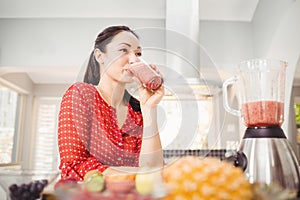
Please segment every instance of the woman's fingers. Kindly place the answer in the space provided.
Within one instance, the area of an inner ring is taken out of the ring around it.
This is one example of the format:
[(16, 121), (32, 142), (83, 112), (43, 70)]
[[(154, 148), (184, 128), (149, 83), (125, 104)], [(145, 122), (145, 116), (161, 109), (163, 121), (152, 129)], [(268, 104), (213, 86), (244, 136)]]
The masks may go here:
[(150, 91), (147, 89), (143, 87), (139, 92), (140, 100), (143, 105), (147, 105), (151, 107), (154, 106), (155, 106), (160, 102), (164, 95), (164, 86), (162, 85), (159, 89), (154, 92)]

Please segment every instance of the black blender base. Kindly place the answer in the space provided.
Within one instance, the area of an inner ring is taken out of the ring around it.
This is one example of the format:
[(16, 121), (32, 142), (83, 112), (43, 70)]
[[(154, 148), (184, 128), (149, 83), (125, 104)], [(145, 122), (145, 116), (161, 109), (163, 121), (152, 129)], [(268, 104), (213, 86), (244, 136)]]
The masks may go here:
[(252, 138), (286, 138), (286, 137), (281, 127), (277, 126), (269, 126), (267, 127), (250, 127), (246, 129), (243, 139)]

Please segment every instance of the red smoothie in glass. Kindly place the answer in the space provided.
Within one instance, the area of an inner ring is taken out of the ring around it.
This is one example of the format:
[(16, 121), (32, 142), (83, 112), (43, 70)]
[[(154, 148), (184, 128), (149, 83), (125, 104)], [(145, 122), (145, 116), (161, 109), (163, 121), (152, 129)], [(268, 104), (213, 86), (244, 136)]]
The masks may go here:
[(146, 65), (139, 65), (141, 66), (134, 67), (130, 69), (130, 72), (136, 76), (142, 83), (147, 89), (154, 91), (158, 89), (159, 89), (163, 82), (163, 80), (161, 76), (153, 69), (150, 66)]
[(281, 126), (282, 122), (283, 122), (284, 110), (284, 105), (282, 102), (274, 101), (257, 101), (255, 102), (249, 102), (242, 105), (242, 111), (244, 120), (247, 127), (252, 127), (271, 126)]

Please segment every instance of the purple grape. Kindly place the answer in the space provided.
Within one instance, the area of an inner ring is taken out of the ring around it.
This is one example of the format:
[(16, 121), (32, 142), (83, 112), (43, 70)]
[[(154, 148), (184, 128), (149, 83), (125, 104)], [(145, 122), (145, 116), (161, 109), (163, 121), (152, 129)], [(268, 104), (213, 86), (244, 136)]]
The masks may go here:
[(39, 183), (36, 185), (36, 189), (39, 193), (43, 191), (44, 187), (45, 186), (41, 183)]
[(44, 187), (48, 184), (48, 180), (46, 179), (42, 179), (40, 182), (42, 183)]
[(24, 194), (26, 194), (27, 190), (29, 193), (29, 186), (30, 188), (29, 184), (22, 184), (21, 186), (22, 190), (22, 194), (26, 193)]
[(31, 183), (36, 184), (40, 182), (39, 180), (36, 180)]
[(30, 183), (29, 191), (32, 193), (34, 193), (36, 190), (36, 185), (33, 181), (33, 183)]
[(26, 190), (26, 191), (23, 192), (21, 197), (24, 199), (28, 199), (30, 196), (30, 192)]
[(35, 193), (32, 195), (34, 199), (36, 199), (40, 198), (40, 193)]
[(19, 185), (17, 191), (16, 189), (16, 194), (19, 195), (23, 193), (24, 192), (24, 188), (20, 187)]
[(19, 187), (15, 184), (12, 184), (9, 188), (10, 192), (14, 193), (17, 189)]
[(37, 180), (30, 182), (26, 184), (24, 183), (19, 185), (15, 184), (11, 184), (13, 185), (9, 186), (10, 196), (12, 200), (35, 200), (39, 198), (40, 198), (40, 194), (46, 186), (48, 184), (48, 180), (44, 179), (40, 180)]

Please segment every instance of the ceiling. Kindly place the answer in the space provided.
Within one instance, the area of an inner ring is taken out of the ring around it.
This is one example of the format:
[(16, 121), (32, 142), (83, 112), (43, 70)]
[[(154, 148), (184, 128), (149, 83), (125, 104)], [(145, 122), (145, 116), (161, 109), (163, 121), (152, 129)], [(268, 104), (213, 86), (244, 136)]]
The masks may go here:
[[(121, 20), (125, 18), (144, 19), (165, 19), (166, 13), (166, 1), (175, 1), (173, 0), (125, 0), (91, 0), (87, 1), (71, 0), (54, 0), (50, 1), (32, 0), (23, 1), (17, 0), (0, 0), (0, 19), (67, 19), (108, 18), (119, 19)], [(252, 20), (256, 8), (259, 0), (243, 1), (245, 0), (228, 0), (224, 1), (220, 0), (199, 0), (199, 16), (200, 20), (233, 21), (239, 21), (248, 22)], [(63, 83), (67, 80), (72, 80), (81, 69), (69, 67), (56, 66), (46, 67), (30, 67), (30, 62), (23, 65), (28, 67), (18, 67), (13, 69), (16, 71), (25, 71), (33, 81), (35, 83), (51, 83), (55, 80), (58, 83)], [(68, 60), (64, 61), (66, 66), (74, 66), (74, 61)], [(57, 69), (61, 72), (58, 75), (55, 69)], [(36, 57), (41, 56), (37, 54)], [(59, 41), (60, 43), (65, 41)], [(61, 54), (60, 52), (56, 54)]]

